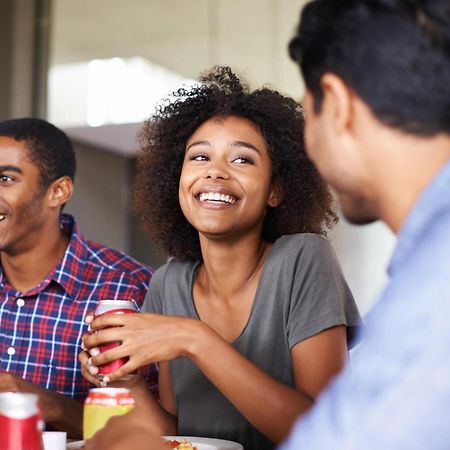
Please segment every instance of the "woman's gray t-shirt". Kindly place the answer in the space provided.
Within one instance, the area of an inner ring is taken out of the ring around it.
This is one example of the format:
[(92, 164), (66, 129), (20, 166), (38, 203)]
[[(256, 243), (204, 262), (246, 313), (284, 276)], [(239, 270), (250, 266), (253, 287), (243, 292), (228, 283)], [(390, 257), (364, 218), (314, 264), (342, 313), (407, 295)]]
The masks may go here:
[[(328, 328), (339, 325), (346, 325), (349, 342), (361, 321), (353, 297), (343, 277), (338, 261), (329, 243), (323, 237), (306, 233), (283, 236), (275, 242), (264, 264), (248, 321), (241, 334), (232, 344), (235, 349), (276, 380), (291, 387), (295, 387), (290, 351), (294, 345)], [(171, 378), (178, 411), (178, 434), (183, 435), (212, 437), (236, 441), (244, 445), (245, 450), (259, 450), (272, 449), (276, 446), (253, 427), (188, 358), (180, 358), (170, 362)], [(174, 259), (157, 270), (153, 276), (142, 311), (182, 316), (199, 319), (192, 296), (197, 262), (181, 262)], [(221, 354), (215, 354), (216, 364), (221, 365)], [(223, 371), (232, 371), (233, 367), (224, 366)]]

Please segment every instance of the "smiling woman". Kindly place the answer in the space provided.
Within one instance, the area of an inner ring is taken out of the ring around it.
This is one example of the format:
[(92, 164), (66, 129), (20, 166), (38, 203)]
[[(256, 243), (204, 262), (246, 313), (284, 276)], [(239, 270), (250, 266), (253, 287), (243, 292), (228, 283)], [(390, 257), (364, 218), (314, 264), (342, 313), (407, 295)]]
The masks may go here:
[(200, 243), (207, 236), (223, 236), (227, 233), (232, 234), (235, 230), (256, 228), (259, 236), (267, 208), (278, 206), (280, 193), (277, 182), (272, 183), (272, 166), (266, 143), (257, 126), (249, 120), (234, 116), (222, 118), (212, 118), (203, 123), (188, 140), (179, 183), (179, 200), (183, 214), (191, 225), (199, 232)]
[[(325, 228), (330, 228), (338, 220), (332, 208), (332, 198), (327, 186), (306, 156), (303, 143), (303, 113), (299, 104), (294, 100), (268, 88), (251, 91), (229, 68), (220, 67), (204, 75), (200, 85), (176, 91), (168, 105), (162, 104), (143, 129), (141, 135), (142, 151), (139, 158), (135, 194), (135, 207), (150, 237), (164, 253), (184, 259), (197, 259), (202, 258), (197, 231), (185, 218), (178, 199), (178, 185), (188, 140), (192, 143), (193, 135), (201, 125), (213, 118), (222, 119), (232, 116), (247, 120), (247, 126), (253, 128), (253, 135), (259, 135), (258, 145), (269, 153), (271, 164), (271, 177), (283, 192), (283, 198), (277, 208), (268, 208), (263, 227), (263, 238), (272, 243), (281, 235), (299, 232), (325, 233)], [(247, 155), (252, 151), (249, 145), (233, 145), (237, 153), (245, 151)], [(201, 154), (196, 159), (204, 159)]]
[[(160, 361), (160, 405), (154, 403), (122, 420), (123, 431), (139, 416), (151, 428), (164, 435), (205, 436), (239, 442), (247, 449), (270, 450), (285, 437), (298, 414), (305, 412), (325, 385), (345, 364), (348, 345), (359, 323), (359, 314), (332, 250), (322, 234), (335, 221), (330, 192), (305, 155), (303, 144), (303, 117), (301, 108), (295, 101), (267, 88), (250, 91), (228, 67), (214, 69), (189, 90), (180, 90), (149, 119), (143, 130), (135, 203), (149, 234), (171, 260), (154, 273), (142, 314), (97, 318), (91, 324), (91, 329), (99, 332), (84, 336), (84, 346), (89, 349), (107, 341), (122, 341), (122, 346), (91, 358), (89, 367), (85, 351), (80, 356), (85, 377), (95, 383), (96, 366), (126, 355), (130, 360), (108, 378), (113, 381), (150, 362)], [(97, 434), (92, 448), (101, 448), (111, 430)]]

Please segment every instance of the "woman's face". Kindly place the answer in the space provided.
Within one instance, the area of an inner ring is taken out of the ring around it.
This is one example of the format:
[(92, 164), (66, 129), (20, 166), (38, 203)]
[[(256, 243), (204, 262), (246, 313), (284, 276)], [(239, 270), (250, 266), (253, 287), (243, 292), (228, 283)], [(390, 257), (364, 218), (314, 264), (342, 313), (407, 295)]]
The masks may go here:
[(179, 185), (179, 199), (183, 213), (192, 226), (202, 234), (209, 237), (234, 237), (254, 231), (260, 233), (268, 205), (274, 207), (279, 203), (276, 190), (272, 184), (271, 175), (272, 166), (265, 141), (257, 126), (248, 119), (232, 116), (223, 118), (215, 117), (203, 123), (188, 140)]

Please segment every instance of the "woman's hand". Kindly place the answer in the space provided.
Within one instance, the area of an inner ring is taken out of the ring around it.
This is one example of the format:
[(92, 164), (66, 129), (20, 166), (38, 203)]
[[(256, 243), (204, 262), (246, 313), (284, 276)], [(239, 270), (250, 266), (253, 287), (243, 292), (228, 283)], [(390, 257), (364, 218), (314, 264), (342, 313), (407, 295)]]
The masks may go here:
[[(88, 380), (91, 383), (98, 387), (102, 387), (101, 381), (95, 376), (98, 372), (98, 368), (92, 365), (91, 360), (91, 355), (88, 350), (82, 350), (78, 355), (78, 359), (80, 363), (81, 367), (81, 372), (84, 378)], [(83, 336), (82, 340), (85, 337)]]
[[(82, 339), (85, 350), (79, 354), (83, 376), (90, 381), (98, 386), (102, 385), (95, 376), (98, 366), (120, 358), (129, 357), (128, 361), (120, 368), (103, 379), (105, 383), (115, 381), (150, 363), (171, 360), (178, 357), (189, 356), (195, 352), (196, 345), (201, 341), (201, 337), (206, 326), (197, 320), (183, 317), (144, 313), (137, 314), (109, 314), (94, 319), (89, 315), (86, 321), (90, 323), (90, 331)], [(107, 343), (116, 341), (122, 342), (119, 346), (100, 353), (98, 347)]]

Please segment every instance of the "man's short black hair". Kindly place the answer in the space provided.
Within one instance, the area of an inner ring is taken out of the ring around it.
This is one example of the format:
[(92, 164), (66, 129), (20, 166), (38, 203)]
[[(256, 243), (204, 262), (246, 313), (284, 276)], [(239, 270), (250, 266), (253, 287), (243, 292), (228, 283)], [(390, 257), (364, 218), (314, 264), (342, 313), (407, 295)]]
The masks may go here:
[(40, 176), (41, 186), (45, 189), (54, 181), (63, 176), (67, 176), (74, 180), (76, 168), (75, 152), (72, 143), (66, 134), (61, 130), (52, 124), (44, 120), (35, 118), (18, 118), (0, 122), (0, 136), (9, 137), (21, 142), (25, 142), (30, 160), (37, 166), (40, 172)]
[(450, 133), (450, 0), (315, 0), (305, 6), (297, 33), (289, 44), (290, 57), (299, 63), (308, 89), (313, 94), (315, 111), (320, 111), (323, 95), (320, 83), (321, 76), (328, 72), (336, 74), (367, 104), (378, 119), (387, 125), (417, 134), (430, 135), (440, 132)]

